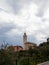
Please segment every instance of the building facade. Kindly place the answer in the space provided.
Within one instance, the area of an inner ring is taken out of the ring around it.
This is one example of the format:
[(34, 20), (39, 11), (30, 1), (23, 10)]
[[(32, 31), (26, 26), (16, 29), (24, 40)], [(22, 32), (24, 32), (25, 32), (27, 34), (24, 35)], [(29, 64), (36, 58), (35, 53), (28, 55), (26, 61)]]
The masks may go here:
[(27, 42), (25, 44), (25, 50), (27, 50), (31, 48), (33, 49), (37, 46), (36, 45), (35, 43)]

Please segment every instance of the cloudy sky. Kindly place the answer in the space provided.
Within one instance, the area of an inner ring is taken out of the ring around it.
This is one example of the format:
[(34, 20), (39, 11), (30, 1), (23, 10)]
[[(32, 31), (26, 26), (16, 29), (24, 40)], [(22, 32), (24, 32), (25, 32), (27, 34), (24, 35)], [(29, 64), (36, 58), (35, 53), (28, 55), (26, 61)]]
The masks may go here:
[(22, 37), (24, 32), (26, 32), (28, 36), (28, 41), (32, 42), (36, 42), (34, 43), (38, 44), (42, 42), (46, 41), (46, 40), (49, 36), (49, 0), (0, 0), (0, 44), (4, 43), (3, 42), (3, 41), (7, 41), (5, 42), (10, 44), (17, 45), (23, 45), (23, 37)]

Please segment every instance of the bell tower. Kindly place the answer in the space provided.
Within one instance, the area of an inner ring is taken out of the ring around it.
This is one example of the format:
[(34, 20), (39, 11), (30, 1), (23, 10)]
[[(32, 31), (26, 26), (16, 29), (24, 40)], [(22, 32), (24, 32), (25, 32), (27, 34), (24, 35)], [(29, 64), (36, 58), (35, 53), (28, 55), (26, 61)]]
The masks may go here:
[(24, 33), (23, 38), (24, 49), (25, 51), (26, 44), (25, 44), (27, 41), (27, 37), (26, 33)]
[(26, 33), (24, 33), (23, 38), (23, 43), (26, 43), (27, 41), (27, 37)]

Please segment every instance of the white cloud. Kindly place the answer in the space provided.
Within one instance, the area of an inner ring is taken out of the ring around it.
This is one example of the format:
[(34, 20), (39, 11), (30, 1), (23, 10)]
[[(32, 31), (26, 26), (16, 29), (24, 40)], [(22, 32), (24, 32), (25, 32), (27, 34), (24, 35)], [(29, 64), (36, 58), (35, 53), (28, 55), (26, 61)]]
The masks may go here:
[[(3, 0), (2, 1), (0, 0), (0, 7), (2, 10), (0, 12), (0, 27), (2, 27), (5, 23), (10, 24), (12, 23), (12, 26), (16, 25), (15, 26), (14, 30), (12, 27), (11, 30), (5, 32), (5, 35), (8, 35), (10, 37), (11, 36), (15, 36), (16, 34), (20, 35), (25, 32), (28, 34), (26, 35), (32, 35), (36, 38), (37, 42), (41, 42), (42, 41), (46, 39), (44, 38), (47, 38), (49, 34), (49, 8), (45, 11), (45, 8), (44, 11), (41, 12), (45, 12), (44, 15), (45, 16), (41, 17), (36, 16), (37, 11), (39, 14), (38, 9), (40, 7), (41, 7), (42, 10), (42, 8), (43, 7), (37, 5), (37, 3), (40, 5), (41, 5), (41, 3), (43, 3), (42, 1), (40, 4), (37, 2), (35, 3), (35, 0), (34, 2), (32, 1), (30, 5), (30, 3), (26, 3), (26, 1), (24, 1), (20, 0), (22, 1), (18, 3), (20, 3), (24, 6), (22, 8), (20, 7), (21, 8), (18, 14), (15, 15), (15, 13), (13, 13), (14, 8), (12, 11), (11, 5), (7, 4), (6, 0), (3, 1)], [(12, 3), (12, 0), (11, 1)], [(40, 1), (39, 0), (39, 2), (40, 2)], [(16, 6), (15, 5), (15, 7), (16, 7)], [(8, 11), (10, 12), (7, 12)], [(12, 12), (12, 13), (11, 14), (11, 12)], [(46, 19), (46, 20), (45, 21), (45, 19)]]

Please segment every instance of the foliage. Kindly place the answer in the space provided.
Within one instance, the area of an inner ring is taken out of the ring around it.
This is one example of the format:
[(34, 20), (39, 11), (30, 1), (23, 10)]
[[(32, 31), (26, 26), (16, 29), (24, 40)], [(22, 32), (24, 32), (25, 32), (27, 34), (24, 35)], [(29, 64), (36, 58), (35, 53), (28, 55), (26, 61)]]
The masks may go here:
[[(29, 50), (22, 51), (16, 52), (13, 51), (15, 50), (8, 48), (10, 49), (6, 49), (9, 47), (6, 47), (2, 46), (0, 50), (0, 65), (16, 65), (16, 62), (19, 64), (17, 65), (37, 65), (37, 64), (42, 62), (49, 61), (49, 44), (46, 42), (41, 43), (40, 45), (33, 49), (31, 48), (29, 48)], [(16, 61), (16, 60), (17, 60), (17, 61)]]

